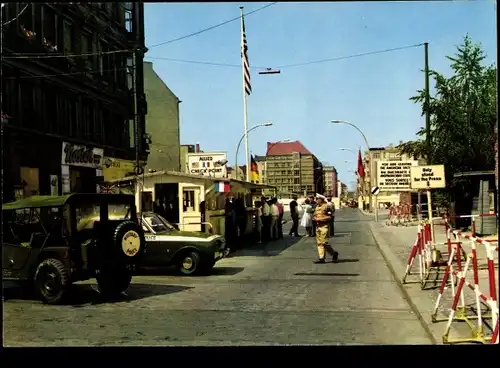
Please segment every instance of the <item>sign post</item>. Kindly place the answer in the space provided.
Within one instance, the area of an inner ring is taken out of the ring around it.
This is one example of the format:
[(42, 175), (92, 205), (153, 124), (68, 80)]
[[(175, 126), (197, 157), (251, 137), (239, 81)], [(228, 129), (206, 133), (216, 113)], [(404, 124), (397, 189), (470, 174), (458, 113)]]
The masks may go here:
[(426, 189), (428, 205), (428, 218), (431, 226), (431, 230), (433, 238), (434, 239), (435, 232), (433, 223), (431, 189), (444, 188), (446, 187), (445, 174), (444, 165), (428, 165), (426, 166), (417, 166), (411, 168), (411, 185), (412, 189)]
[(377, 186), (375, 186), (371, 188), (371, 194), (374, 195), (375, 195), (375, 221), (378, 222), (378, 196), (377, 196), (380, 191), (379, 187)]

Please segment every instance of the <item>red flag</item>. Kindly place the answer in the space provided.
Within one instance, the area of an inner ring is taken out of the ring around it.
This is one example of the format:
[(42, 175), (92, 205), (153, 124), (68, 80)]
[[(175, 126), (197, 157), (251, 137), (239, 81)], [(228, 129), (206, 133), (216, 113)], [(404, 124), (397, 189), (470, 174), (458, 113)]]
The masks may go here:
[(358, 154), (358, 163), (357, 172), (359, 177), (364, 178), (365, 173), (364, 172), (364, 168), (361, 153), (359, 149)]

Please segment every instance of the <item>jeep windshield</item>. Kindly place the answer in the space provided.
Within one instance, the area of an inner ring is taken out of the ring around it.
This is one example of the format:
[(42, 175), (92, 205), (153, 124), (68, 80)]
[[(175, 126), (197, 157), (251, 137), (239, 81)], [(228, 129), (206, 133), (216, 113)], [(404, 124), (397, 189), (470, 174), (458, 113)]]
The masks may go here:
[[(76, 207), (76, 214), (77, 230), (89, 229), (93, 227), (93, 226), (96, 221), (100, 221), (100, 204), (84, 204)], [(108, 204), (108, 216), (109, 220), (121, 220), (130, 219), (131, 213), (129, 205), (123, 204)]]
[(175, 231), (176, 229), (166, 220), (161, 216), (153, 213), (149, 213), (147, 214), (143, 214), (143, 218), (144, 220), (155, 233), (168, 232)]

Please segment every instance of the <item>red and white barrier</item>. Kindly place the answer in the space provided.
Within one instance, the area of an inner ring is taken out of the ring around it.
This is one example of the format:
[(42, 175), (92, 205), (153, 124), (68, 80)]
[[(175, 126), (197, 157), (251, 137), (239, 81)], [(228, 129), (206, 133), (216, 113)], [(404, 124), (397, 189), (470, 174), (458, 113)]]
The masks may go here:
[[(439, 268), (441, 264), (440, 255), (435, 249), (432, 239), (430, 224), (423, 222), (418, 227), (417, 237), (410, 251), (404, 276), (403, 275), (402, 282), (405, 283), (421, 283), (422, 290), (424, 289), (429, 279), (432, 270)], [(418, 259), (418, 280), (411, 281), (407, 281), (408, 276), (412, 275), (412, 270), (415, 263), (415, 259)], [(437, 280), (438, 275), (437, 273), (436, 278)]]
[[(432, 316), (433, 322), (437, 322), (437, 314), (449, 281), (451, 285), (451, 291), (453, 300), (444, 333), (443, 338), (444, 343), (480, 342), (484, 344), (498, 341), (498, 305), (496, 287), (495, 254), (498, 250), (497, 241), (490, 241), (464, 234), (459, 231), (452, 231), (458, 241), (454, 243), (443, 278)], [(478, 261), (478, 248), (485, 252), (487, 260), (488, 282), (488, 294), (481, 292)], [(452, 324), (457, 321), (466, 322), (472, 331), (471, 337), (450, 339), (449, 335)], [(474, 292), (475, 310), (466, 305), (465, 300), (464, 285)], [(461, 253), (463, 252), (464, 242), (469, 242), (470, 250), (463, 268), (461, 266)], [(493, 331), (491, 336), (485, 336), (485, 320), (491, 320), (491, 327)], [(467, 277), (472, 264), (473, 282), (468, 281)], [(482, 310), (484, 304), (492, 315), (485, 315)], [(458, 266), (455, 272), (453, 265), (454, 261)], [(477, 320), (475, 326), (471, 320)], [(477, 315), (471, 315), (472, 311)]]
[(388, 219), (386, 224), (396, 226), (402, 225), (406, 225), (412, 221), (411, 214), (411, 205), (405, 204), (399, 205), (393, 205), (389, 208), (389, 212)]

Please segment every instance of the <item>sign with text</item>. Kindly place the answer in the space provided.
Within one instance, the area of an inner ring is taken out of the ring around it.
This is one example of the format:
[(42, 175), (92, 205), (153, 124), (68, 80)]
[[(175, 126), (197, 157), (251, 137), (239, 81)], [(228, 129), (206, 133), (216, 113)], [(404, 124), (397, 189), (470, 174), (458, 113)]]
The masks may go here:
[(62, 153), (62, 165), (80, 166), (84, 167), (95, 168), (102, 168), (103, 164), (103, 149), (99, 148), (89, 147), (81, 145), (77, 145), (67, 142), (63, 142)]
[(407, 191), (411, 190), (410, 169), (414, 166), (418, 166), (418, 161), (414, 160), (408, 160), (406, 161), (377, 161), (377, 185), (381, 191)]
[(419, 166), (411, 168), (411, 185), (412, 189), (424, 189), (441, 188), (445, 188), (446, 186), (444, 165), (431, 165), (427, 166)]
[(215, 152), (207, 153), (187, 153), (187, 159), (188, 171), (190, 174), (197, 175), (209, 176), (215, 178), (225, 178), (227, 175), (227, 169), (225, 164), (222, 164), (223, 162), (227, 162), (227, 154), (224, 152)]

